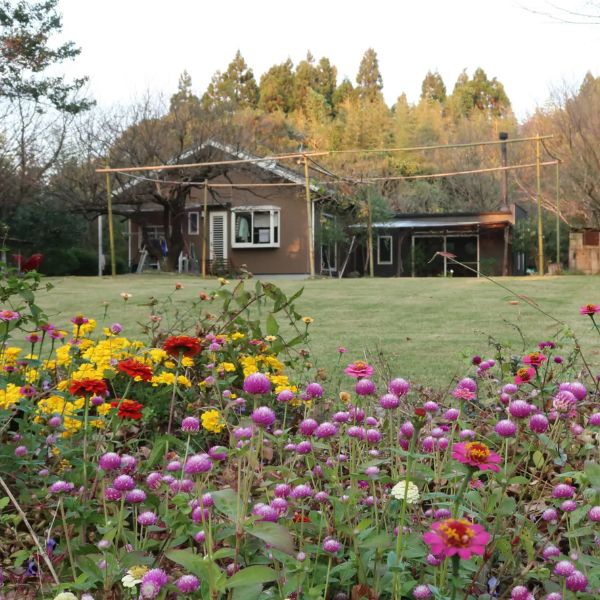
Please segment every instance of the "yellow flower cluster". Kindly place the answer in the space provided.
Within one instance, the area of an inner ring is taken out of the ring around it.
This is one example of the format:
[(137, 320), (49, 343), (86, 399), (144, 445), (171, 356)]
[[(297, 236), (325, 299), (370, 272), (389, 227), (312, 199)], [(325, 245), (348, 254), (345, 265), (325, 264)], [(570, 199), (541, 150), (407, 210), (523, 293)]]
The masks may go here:
[(225, 428), (225, 424), (219, 412), (219, 411), (212, 409), (205, 412), (201, 414), (202, 425), (204, 429), (212, 433), (219, 433)]
[(90, 321), (79, 326), (74, 324), (73, 327), (73, 336), (79, 335), (79, 337), (86, 337), (94, 331), (96, 327), (96, 322), (93, 318), (88, 320)]
[(264, 366), (278, 374), (283, 373), (285, 367), (282, 362), (278, 360), (275, 356), (261, 354), (256, 356), (245, 356), (240, 359), (244, 375), (246, 377), (251, 374), (260, 371), (265, 371)]
[[(79, 398), (72, 402), (67, 401), (62, 397), (57, 395), (42, 399), (38, 403), (36, 413), (39, 415), (61, 415), (63, 419), (63, 424), (64, 428), (63, 437), (68, 437), (81, 429), (82, 425), (82, 421), (73, 417), (77, 410), (83, 408), (85, 402), (84, 398)], [(41, 417), (36, 418), (37, 423), (41, 421)]]
[(0, 390), (0, 409), (8, 409), (18, 403), (20, 399), (20, 387), (14, 384), (9, 383), (5, 390)]
[(218, 364), (216, 368), (217, 371), (222, 372), (220, 371), (229, 372), (235, 372), (236, 368), (234, 364), (229, 362), (223, 362), (219, 364)]
[[(175, 381), (175, 374), (170, 372), (164, 371), (158, 375), (154, 375), (152, 378), (151, 383), (155, 388), (159, 385), (172, 385)], [(186, 387), (191, 387), (191, 382), (188, 378), (183, 375), (179, 375), (177, 378), (178, 385)]]
[(15, 347), (7, 347), (4, 351), (1, 356), (0, 364), (3, 366), (15, 366), (18, 356), (22, 352), (21, 348)]

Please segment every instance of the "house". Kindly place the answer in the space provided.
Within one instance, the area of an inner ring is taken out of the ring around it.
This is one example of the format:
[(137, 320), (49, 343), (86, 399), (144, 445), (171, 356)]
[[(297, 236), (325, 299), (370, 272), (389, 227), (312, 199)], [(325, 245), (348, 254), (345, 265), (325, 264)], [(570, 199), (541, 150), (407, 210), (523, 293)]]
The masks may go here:
[[(180, 228), (183, 242), (178, 258), (180, 270), (202, 272), (202, 256), (206, 258), (206, 271), (213, 274), (234, 273), (246, 270), (255, 274), (306, 275), (310, 273), (311, 247), (316, 242), (314, 225), (320, 218), (321, 206), (325, 195), (322, 188), (310, 183), (310, 204), (307, 205), (304, 173), (296, 171), (298, 161), (287, 161), (285, 165), (271, 159), (264, 159), (216, 141), (208, 141), (182, 158), (180, 162), (201, 162), (208, 155), (211, 161), (246, 161), (228, 165), (226, 170), (211, 177), (208, 183), (205, 215), (204, 185), (186, 182), (190, 192), (177, 219), (159, 204), (148, 200), (153, 191), (147, 182), (136, 182), (122, 187), (115, 195), (122, 200), (119, 211), (129, 218), (129, 263), (131, 270), (141, 270), (140, 265), (160, 268), (161, 260), (171, 252), (168, 242), (175, 227)], [(321, 273), (321, 256), (317, 251), (315, 261), (315, 273)], [(180, 176), (166, 170), (165, 180), (176, 180)]]
[[(374, 274), (379, 276), (476, 276), (477, 270), (490, 275), (510, 274), (521, 269), (518, 264), (513, 265), (511, 237), (518, 209), (514, 204), (510, 210), (491, 212), (399, 214), (387, 221), (373, 224), (374, 239), (373, 244)], [(359, 245), (347, 268), (360, 274), (368, 272), (368, 259), (367, 250), (364, 243)], [(454, 263), (448, 258), (435, 255), (438, 251), (453, 254), (465, 267)]]
[(591, 228), (572, 229), (569, 234), (569, 269), (576, 272), (580, 272), (587, 275), (600, 274), (600, 230)]

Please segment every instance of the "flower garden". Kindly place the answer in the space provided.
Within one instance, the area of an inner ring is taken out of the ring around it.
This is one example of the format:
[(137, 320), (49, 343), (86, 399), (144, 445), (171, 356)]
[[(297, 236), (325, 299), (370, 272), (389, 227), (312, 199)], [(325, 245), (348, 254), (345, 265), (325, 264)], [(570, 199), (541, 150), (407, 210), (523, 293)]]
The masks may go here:
[[(0, 290), (1, 383), (0, 388), (0, 598), (72, 600), (182, 598), (211, 600), (312, 599), (558, 599), (600, 597), (600, 410), (598, 392), (600, 368), (568, 329), (517, 356), (497, 343), (492, 356), (469, 358), (461, 375), (439, 390), (405, 379), (383, 358), (370, 364), (355, 350), (338, 349), (338, 367), (331, 372), (314, 368), (309, 343), (311, 329), (320, 324), (299, 312), (301, 292), (288, 296), (272, 284), (221, 281), (221, 288), (202, 295), (183, 312), (152, 301), (140, 337), (113, 323), (104, 328), (83, 314), (73, 315), (68, 329), (52, 324), (35, 304), (36, 274)], [(600, 305), (588, 304), (573, 319), (587, 319), (594, 330)]]

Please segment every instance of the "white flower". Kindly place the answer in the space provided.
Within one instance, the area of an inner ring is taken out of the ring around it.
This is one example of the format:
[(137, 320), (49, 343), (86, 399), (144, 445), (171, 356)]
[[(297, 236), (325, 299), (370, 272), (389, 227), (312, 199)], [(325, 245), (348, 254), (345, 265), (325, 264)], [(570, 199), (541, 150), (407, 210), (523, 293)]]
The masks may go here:
[(69, 592), (62, 592), (55, 596), (54, 600), (77, 600), (77, 598), (73, 593)]
[(132, 294), (127, 292), (123, 292), (119, 295), (121, 295), (122, 299), (126, 301), (132, 298)]
[(391, 490), (391, 495), (396, 499), (404, 501), (406, 496), (406, 504), (412, 504), (418, 501), (420, 497), (418, 487), (413, 483), (402, 480), (397, 483)]
[(128, 573), (121, 580), (124, 587), (128, 588), (132, 588), (139, 584), (142, 580), (140, 579), (136, 579), (135, 577)]

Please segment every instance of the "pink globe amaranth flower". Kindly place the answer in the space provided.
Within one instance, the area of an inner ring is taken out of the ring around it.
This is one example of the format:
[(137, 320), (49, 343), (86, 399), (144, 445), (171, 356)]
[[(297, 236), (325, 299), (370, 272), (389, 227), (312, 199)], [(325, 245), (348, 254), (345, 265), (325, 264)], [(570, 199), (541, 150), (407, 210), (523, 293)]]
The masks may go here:
[(122, 491), (118, 490), (113, 487), (107, 487), (104, 491), (104, 496), (106, 500), (111, 501), (117, 501), (121, 499), (122, 497)]
[(167, 474), (162, 476), (161, 481), (169, 485), (176, 481), (176, 480), (171, 474)]
[(321, 398), (324, 392), (322, 387), (319, 383), (313, 382), (308, 384), (305, 390), (306, 395), (311, 399)]
[(367, 442), (371, 444), (375, 444), (380, 442), (382, 438), (382, 435), (379, 430), (371, 428), (366, 430), (366, 438)]
[(146, 483), (151, 490), (157, 490), (160, 486), (162, 482), (162, 475), (157, 472), (151, 472), (146, 478)]
[(532, 415), (530, 419), (528, 424), (531, 431), (538, 433), (543, 433), (548, 430), (549, 426), (549, 422), (546, 416), (540, 413)]
[(511, 591), (511, 600), (528, 600), (529, 596), (529, 591), (527, 587), (523, 586), (515, 586)]
[(544, 600), (563, 600), (563, 595), (559, 592), (554, 592), (547, 594), (544, 598)]
[(545, 510), (544, 510), (542, 514), (542, 519), (547, 522), (551, 522), (559, 520), (558, 519), (558, 514), (555, 508), (550, 508)]
[(226, 447), (222, 446), (212, 446), (208, 451), (209, 457), (214, 461), (221, 461), (225, 460), (228, 456), (228, 451)]
[(435, 427), (431, 429), (430, 435), (435, 438), (439, 438), (443, 436), (445, 432), (441, 427)]
[(357, 379), (370, 377), (373, 374), (374, 370), (372, 366), (365, 362), (360, 360), (358, 360), (353, 363), (349, 364), (344, 371), (349, 376)]
[(324, 552), (331, 554), (335, 554), (342, 549), (342, 544), (337, 540), (333, 538), (329, 538), (324, 541), (322, 547)]
[(426, 436), (426, 437), (422, 439), (421, 444), (422, 450), (425, 452), (429, 453), (434, 451), (436, 446), (436, 441), (434, 437), (430, 436)]
[(596, 413), (591, 414), (588, 421), (588, 425), (592, 426), (593, 427), (600, 427), (600, 412), (596, 412)]
[(200, 582), (196, 576), (192, 575), (182, 575), (175, 583), (176, 587), (181, 593), (185, 594), (189, 594), (194, 592), (200, 588)]
[(402, 378), (394, 378), (388, 385), (388, 390), (391, 394), (395, 394), (397, 396), (403, 396), (407, 394), (410, 390), (410, 383), (406, 380)]
[(336, 435), (338, 430), (335, 424), (326, 421), (320, 424), (314, 432), (315, 437), (319, 439), (332, 437)]
[(476, 437), (476, 432), (470, 429), (464, 429), (460, 431), (459, 436), (460, 439), (467, 439)]
[(561, 552), (559, 548), (553, 545), (548, 545), (543, 549), (542, 553), (542, 557), (547, 561), (553, 558), (560, 556)]
[(290, 496), (294, 499), (298, 499), (311, 497), (313, 495), (313, 491), (309, 484), (299, 484), (292, 489)]
[(574, 487), (570, 485), (561, 483), (553, 487), (552, 493), (552, 497), (559, 499), (572, 498), (576, 491)]
[(368, 466), (364, 471), (365, 475), (368, 477), (373, 478), (378, 476), (380, 471), (379, 467), (375, 466)]
[(175, 460), (171, 461), (167, 464), (166, 469), (169, 472), (178, 472), (180, 471), (182, 466), (180, 461), (178, 460)]
[(574, 394), (566, 390), (561, 390), (553, 397), (552, 405), (553, 409), (561, 416), (572, 417), (576, 415), (577, 400)]
[(261, 373), (252, 373), (245, 378), (243, 385), (243, 389), (246, 393), (258, 395), (267, 394), (271, 391), (271, 383), (268, 377)]
[(448, 518), (452, 517), (451, 516), (451, 511), (445, 508), (440, 508), (442, 509), (436, 509), (433, 513), (433, 518), (440, 520)]
[(501, 393), (500, 396), (500, 400), (502, 403), (505, 406), (509, 404), (511, 399), (510, 395), (509, 395), (505, 393)]
[(168, 578), (165, 572), (161, 569), (156, 568), (148, 571), (143, 575), (140, 585), (140, 596), (145, 599), (152, 599), (157, 597), (160, 592), (161, 588), (165, 586), (168, 582)]
[(508, 411), (511, 416), (515, 418), (524, 418), (529, 417), (534, 409), (530, 404), (522, 400), (515, 400), (511, 402), (508, 408)]
[(121, 470), (127, 473), (132, 473), (136, 468), (137, 464), (137, 460), (132, 456), (127, 454), (121, 455), (121, 461), (120, 466)]
[(600, 305), (596, 304), (587, 304), (581, 307), (580, 307), (579, 311), (581, 315), (587, 315), (593, 317), (596, 313), (600, 312)]
[(133, 490), (135, 487), (135, 482), (131, 476), (124, 474), (116, 477), (113, 481), (112, 486), (117, 490), (122, 492), (127, 491)]
[(305, 436), (312, 436), (317, 429), (319, 425), (317, 421), (311, 418), (307, 418), (299, 423), (298, 429), (301, 434)]
[(449, 445), (449, 441), (447, 437), (442, 437), (438, 439), (437, 440), (437, 446), (439, 450), (443, 451), (447, 449)]
[(47, 423), (49, 427), (53, 428), (57, 428), (61, 426), (62, 422), (61, 416), (55, 415), (49, 419)]
[(340, 411), (335, 413), (332, 417), (332, 420), (337, 423), (345, 423), (349, 421), (350, 419), (350, 415), (348, 412), (344, 411)]
[(451, 408), (447, 410), (443, 413), (443, 418), (448, 421), (456, 421), (460, 415), (460, 411), (455, 408)]
[(579, 436), (583, 433), (584, 429), (582, 426), (577, 423), (571, 423), (570, 426), (571, 433), (575, 436)]
[(462, 442), (454, 445), (452, 449), (452, 458), (468, 466), (481, 470), (490, 470), (494, 472), (499, 472), (501, 468), (497, 465), (501, 462), (501, 457), (496, 453), (492, 451), (483, 442)]
[(16, 447), (14, 451), (14, 455), (17, 457), (24, 457), (28, 454), (28, 450), (26, 446), (21, 445), (17, 447)]
[(192, 416), (188, 416), (183, 419), (181, 423), (181, 430), (188, 433), (195, 433), (199, 432), (200, 428), (200, 422), (198, 418)]
[(49, 488), (49, 493), (69, 493), (74, 490), (74, 485), (75, 484), (60, 480), (53, 483)]
[(415, 433), (415, 428), (411, 421), (405, 421), (400, 427), (400, 431), (402, 435), (408, 438), (412, 438), (413, 437)]
[(508, 438), (509, 437), (514, 437), (517, 430), (517, 427), (515, 423), (507, 419), (499, 421), (496, 425), (494, 429), (496, 433), (502, 437)]
[(284, 390), (283, 390), (277, 395), (276, 400), (281, 403), (287, 403), (294, 399), (294, 393), (290, 390), (286, 389)]
[(263, 503), (258, 503), (254, 505), (252, 510), (252, 514), (259, 517), (258, 521), (271, 522), (277, 522), (280, 515), (279, 511), (272, 507)]
[(557, 562), (554, 568), (553, 573), (560, 576), (567, 577), (575, 572), (575, 566), (571, 562), (566, 560), (561, 561)]
[(423, 409), (427, 412), (431, 413), (436, 412), (439, 410), (439, 406), (436, 402), (432, 401), (428, 401), (423, 404)]
[(432, 593), (428, 585), (423, 584), (415, 587), (412, 592), (414, 600), (426, 600), (432, 597)]
[(429, 545), (432, 553), (437, 556), (446, 557), (457, 555), (462, 559), (468, 560), (473, 555), (483, 555), (491, 536), (487, 533), (483, 527), (466, 519), (450, 519), (436, 522), (431, 525), (431, 530), (423, 535), (424, 542)]
[(359, 408), (354, 407), (350, 407), (349, 413), (350, 415), (351, 420), (352, 420), (356, 423), (361, 423), (364, 421), (365, 417), (365, 411)]
[(310, 441), (302, 441), (296, 445), (295, 451), (299, 454), (304, 455), (308, 454), (313, 451), (312, 450), (312, 445)]
[(575, 570), (572, 574), (568, 575), (566, 579), (566, 588), (571, 591), (578, 592), (583, 592), (587, 589), (588, 583), (588, 579), (581, 571)]
[(289, 505), (286, 499), (282, 498), (275, 497), (270, 503), (270, 507), (278, 512), (279, 515), (284, 515), (287, 510)]
[(262, 406), (257, 408), (253, 411), (251, 415), (251, 419), (257, 426), (264, 427), (272, 426), (276, 419), (276, 416), (273, 410), (266, 406)]
[(376, 417), (370, 416), (365, 419), (365, 424), (370, 427), (378, 427), (379, 423)]
[(314, 495), (314, 500), (319, 503), (325, 503), (329, 502), (329, 495), (326, 491), (322, 491), (317, 493)]
[(126, 502), (136, 504), (144, 502), (146, 499), (146, 493), (142, 490), (138, 488), (134, 488), (134, 489), (127, 492), (125, 498)]
[(400, 404), (400, 400), (398, 396), (392, 393), (388, 393), (380, 397), (379, 402), (381, 407), (387, 410), (392, 410), (398, 408)]
[(292, 489), (290, 485), (285, 483), (275, 485), (274, 490), (274, 495), (278, 498), (286, 498), (290, 496)]
[[(295, 452), (296, 450), (296, 444), (290, 443), (289, 443), (285, 445), (283, 449), (287, 452)], [(240, 444), (243, 442), (239, 442)]]
[(242, 440), (251, 438), (253, 434), (253, 428), (250, 426), (246, 427), (238, 427), (233, 430), (233, 435), (236, 440)]
[(518, 389), (517, 385), (508, 383), (502, 387), (502, 392), (511, 395), (515, 394), (518, 390)]
[(206, 473), (212, 469), (212, 461), (208, 455), (203, 453), (190, 456), (186, 461), (184, 468), (184, 472), (189, 475), (191, 474)]
[(204, 531), (201, 530), (194, 535), (194, 540), (199, 543), (204, 543), (206, 539), (206, 535)]
[(472, 378), (466, 377), (460, 380), (457, 385), (457, 388), (460, 388), (468, 390), (472, 392), (476, 392), (477, 390), (477, 384)]
[(561, 502), (560, 509), (564, 512), (572, 512), (576, 510), (577, 508), (577, 504), (575, 500), (565, 500), (562, 504)]
[(210, 517), (210, 510), (207, 508), (203, 508), (200, 506), (196, 506), (192, 511), (191, 518), (194, 523), (203, 523), (207, 521)]
[(157, 516), (154, 512), (150, 511), (144, 511), (138, 515), (137, 521), (140, 525), (145, 526), (151, 526), (156, 524), (158, 520)]
[(600, 522), (600, 506), (593, 506), (588, 512), (588, 519), (593, 522)]
[(369, 379), (365, 378), (357, 381), (355, 387), (355, 391), (357, 395), (362, 396), (367, 396), (375, 394), (376, 390), (375, 383)]
[(354, 425), (349, 427), (346, 432), (349, 437), (355, 438), (363, 440), (366, 438), (366, 431), (364, 427)]
[(476, 355), (472, 357), (471, 362), (473, 365), (477, 366), (481, 364), (482, 360), (481, 356), (477, 355)]
[(426, 558), (426, 561), (428, 565), (435, 567), (440, 565), (443, 561), (443, 559), (438, 557), (433, 554), (429, 553)]
[(583, 400), (587, 394), (587, 389), (582, 383), (578, 382), (570, 382), (568, 389), (575, 397), (579, 401)]

